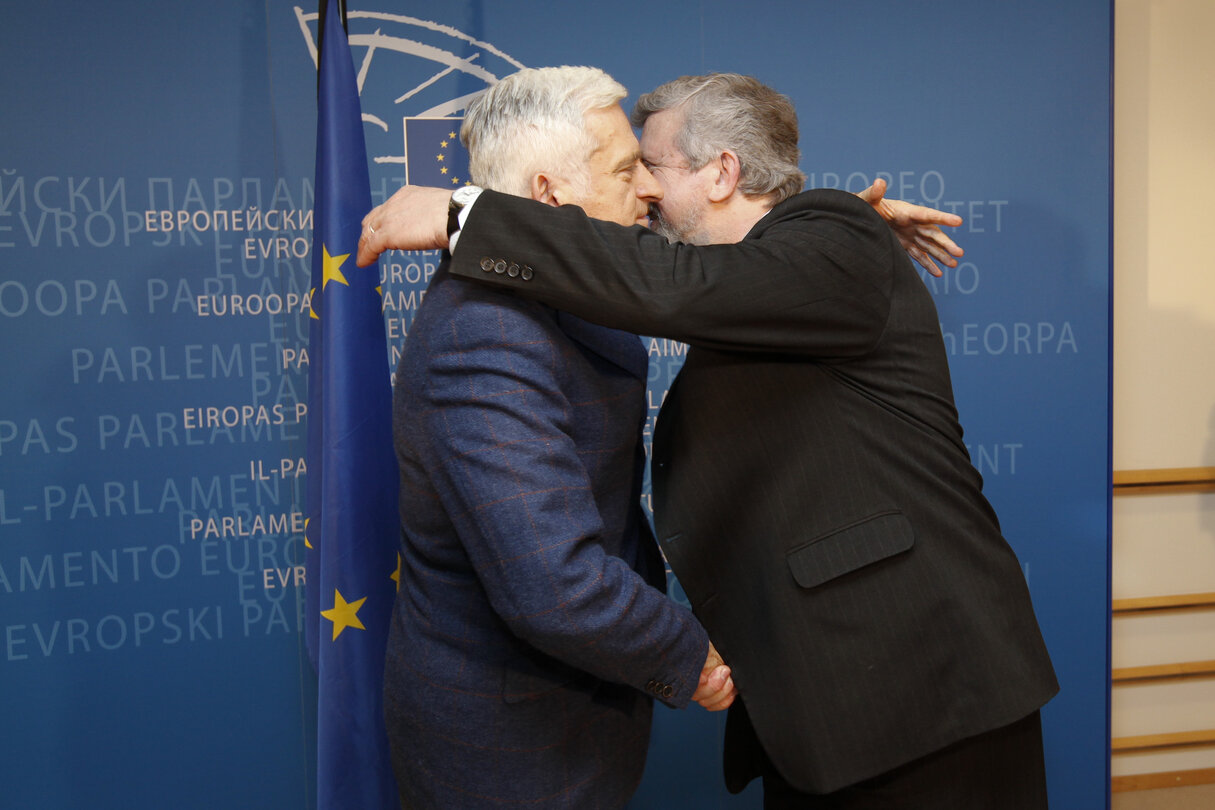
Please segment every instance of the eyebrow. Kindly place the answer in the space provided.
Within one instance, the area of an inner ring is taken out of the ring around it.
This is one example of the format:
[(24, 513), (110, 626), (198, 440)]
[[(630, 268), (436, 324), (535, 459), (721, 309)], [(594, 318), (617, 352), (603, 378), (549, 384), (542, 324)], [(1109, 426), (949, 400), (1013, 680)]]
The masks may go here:
[(640, 159), (642, 163), (647, 169), (652, 171), (657, 168), (676, 169), (680, 169), (681, 167), (673, 164), (665, 163), (656, 160), (652, 161), (646, 158), (642, 155)]
[(638, 162), (644, 162), (642, 158), (639, 148), (618, 162), (613, 171), (621, 171), (628, 168)]

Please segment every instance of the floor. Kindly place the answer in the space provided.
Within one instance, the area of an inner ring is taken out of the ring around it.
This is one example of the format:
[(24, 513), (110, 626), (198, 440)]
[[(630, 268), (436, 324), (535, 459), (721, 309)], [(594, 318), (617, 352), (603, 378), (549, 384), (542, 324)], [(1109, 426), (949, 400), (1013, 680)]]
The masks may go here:
[(1150, 790), (1117, 792), (1112, 794), (1111, 810), (1210, 810), (1215, 807), (1215, 784), (1189, 786)]

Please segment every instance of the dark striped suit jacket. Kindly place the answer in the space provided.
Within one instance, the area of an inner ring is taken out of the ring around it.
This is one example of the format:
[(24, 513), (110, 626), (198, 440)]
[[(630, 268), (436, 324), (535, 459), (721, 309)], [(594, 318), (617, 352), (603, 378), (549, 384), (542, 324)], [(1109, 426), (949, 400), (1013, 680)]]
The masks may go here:
[(647, 361), (638, 338), (450, 277), (444, 261), (427, 292), (398, 365), (394, 398), (394, 435), (401, 473), (402, 575), (388, 647), (385, 688), (387, 726), (403, 804), (412, 810), (471, 808), (620, 808), (638, 785), (646, 758), (653, 694), (674, 706), (687, 705), (706, 657), (708, 637), (690, 612), (664, 597), (665, 570), (639, 502), (645, 455), (640, 442)]
[[(660, 414), (654, 440), (653, 473), (656, 525), (662, 548), (711, 638), (731, 666), (759, 740), (783, 776), (801, 791), (828, 792), (878, 774), (963, 739), (1014, 722), (1042, 706), (1058, 688), (1017, 559), (1004, 538), (962, 441), (937, 314), (932, 299), (886, 224), (854, 194), (818, 189), (776, 205), (737, 245), (673, 246), (641, 228), (626, 229), (487, 193), (475, 204), (460, 238), (451, 272), (510, 287), (516, 293), (616, 328), (686, 341), (693, 346)], [(726, 784), (735, 791), (756, 775), (747, 743), (729, 723), (726, 744)], [(482, 270), (482, 259), (499, 257), (532, 269), (513, 278)]]

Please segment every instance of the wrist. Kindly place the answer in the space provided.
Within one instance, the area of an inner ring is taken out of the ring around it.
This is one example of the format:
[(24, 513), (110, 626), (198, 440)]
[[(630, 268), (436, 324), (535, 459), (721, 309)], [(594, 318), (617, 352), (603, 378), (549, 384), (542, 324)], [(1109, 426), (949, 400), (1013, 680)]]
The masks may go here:
[(467, 218), (468, 212), (472, 204), (481, 193), (483, 189), (472, 185), (466, 185), (455, 190), (449, 198), (446, 228), (446, 234), (449, 244), (449, 249), (454, 249), (458, 234)]

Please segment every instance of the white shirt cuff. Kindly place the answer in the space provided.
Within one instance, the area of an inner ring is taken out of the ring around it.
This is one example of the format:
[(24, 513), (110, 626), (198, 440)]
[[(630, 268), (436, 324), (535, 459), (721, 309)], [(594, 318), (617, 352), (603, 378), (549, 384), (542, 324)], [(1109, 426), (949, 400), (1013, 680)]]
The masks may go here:
[(478, 188), (474, 191), (468, 193), (469, 199), (460, 210), (457, 215), (458, 228), (453, 232), (449, 238), (449, 252), (454, 253), (460, 234), (473, 207), (482, 190)]

